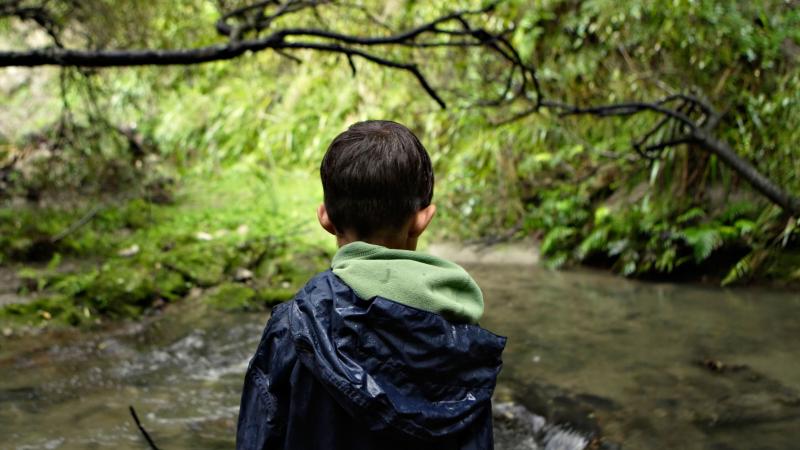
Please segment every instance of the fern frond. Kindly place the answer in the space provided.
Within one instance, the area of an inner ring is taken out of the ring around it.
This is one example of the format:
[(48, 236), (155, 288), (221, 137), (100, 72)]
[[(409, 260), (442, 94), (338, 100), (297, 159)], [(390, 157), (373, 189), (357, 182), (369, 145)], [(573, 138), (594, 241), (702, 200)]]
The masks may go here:
[(692, 249), (695, 262), (700, 263), (706, 259), (718, 248), (722, 245), (723, 240), (719, 230), (713, 228), (703, 227), (693, 227), (682, 230), (680, 234), (683, 239)]

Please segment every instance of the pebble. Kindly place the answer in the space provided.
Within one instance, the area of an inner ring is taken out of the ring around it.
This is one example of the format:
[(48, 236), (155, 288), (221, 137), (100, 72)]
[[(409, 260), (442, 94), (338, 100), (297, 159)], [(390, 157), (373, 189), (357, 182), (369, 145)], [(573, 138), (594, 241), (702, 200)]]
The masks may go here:
[(254, 275), (253, 272), (245, 268), (240, 267), (235, 270), (234, 277), (235, 280), (240, 282), (245, 281), (252, 279)]
[(137, 244), (133, 244), (133, 245), (127, 248), (123, 249), (118, 252), (118, 255), (122, 257), (130, 257), (135, 255), (139, 253), (140, 249), (139, 245)]

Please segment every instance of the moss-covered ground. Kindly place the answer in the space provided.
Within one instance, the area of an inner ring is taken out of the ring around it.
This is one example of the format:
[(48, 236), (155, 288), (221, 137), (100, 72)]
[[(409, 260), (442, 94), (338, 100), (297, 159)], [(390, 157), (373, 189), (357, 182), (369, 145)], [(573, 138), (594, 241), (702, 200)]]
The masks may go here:
[(9, 325), (18, 324), (39, 326), (52, 324), (93, 325), (109, 319), (133, 318), (183, 299), (188, 299), (226, 310), (259, 308), (290, 298), (310, 275), (325, 268), (334, 249), (334, 241), (317, 226), (314, 210), (322, 195), (316, 175), (311, 173), (270, 171), (254, 164), (238, 164), (217, 173), (192, 173), (183, 175), (168, 204), (157, 204), (139, 198), (106, 200), (103, 204), (77, 204), (45, 207), (9, 206), (0, 211), (0, 263), (17, 264), (20, 283), (17, 294), (22, 301), (5, 305), (0, 311), (0, 321)]

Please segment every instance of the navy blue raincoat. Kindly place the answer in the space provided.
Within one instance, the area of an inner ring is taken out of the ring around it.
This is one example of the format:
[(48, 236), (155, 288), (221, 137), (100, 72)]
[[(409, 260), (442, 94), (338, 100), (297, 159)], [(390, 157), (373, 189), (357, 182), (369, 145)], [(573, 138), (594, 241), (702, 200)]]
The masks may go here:
[(312, 278), (293, 300), (275, 307), (246, 374), (237, 431), (237, 449), (338, 450), (396, 449), (425, 450), (484, 450), (493, 448), (491, 398), (500, 368), (505, 339), (475, 325), (451, 323), (439, 315), (382, 298), (362, 299), (330, 270)]

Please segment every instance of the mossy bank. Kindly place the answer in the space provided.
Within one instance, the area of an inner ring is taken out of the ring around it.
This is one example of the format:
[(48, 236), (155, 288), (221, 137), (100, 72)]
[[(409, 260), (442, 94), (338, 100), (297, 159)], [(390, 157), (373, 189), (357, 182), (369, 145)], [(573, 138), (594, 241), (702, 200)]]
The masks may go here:
[[(3, 221), (3, 260), (17, 271), (17, 301), (0, 309), (0, 318), (9, 324), (41, 325), (46, 324), (93, 325), (108, 319), (134, 318), (185, 298), (197, 299), (212, 307), (228, 310), (262, 308), (291, 297), (309, 275), (326, 267), (335, 247), (315, 223), (314, 208), (321, 195), (312, 174), (298, 172), (272, 173), (266, 178), (257, 166), (234, 166), (218, 175), (188, 174), (174, 192), (175, 198), (170, 204), (158, 204), (140, 199), (112, 200), (102, 205), (75, 205), (34, 210), (30, 207), (10, 207), (1, 211), (9, 220)], [(57, 241), (51, 238), (75, 228)], [(83, 219), (86, 223), (74, 228)]]

